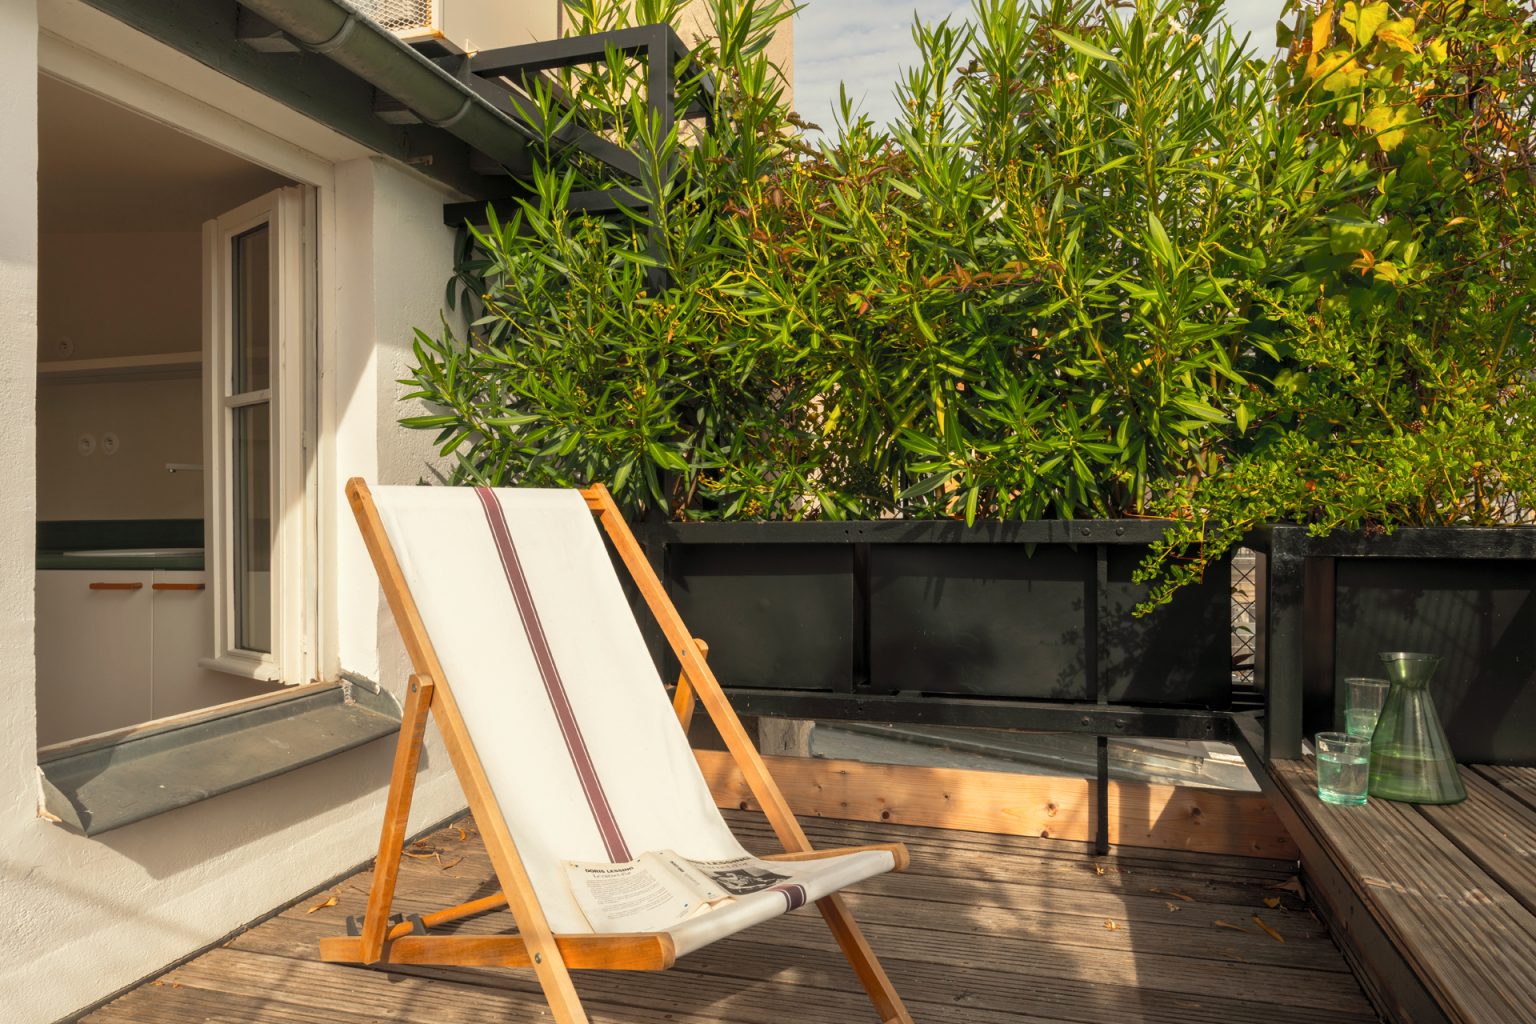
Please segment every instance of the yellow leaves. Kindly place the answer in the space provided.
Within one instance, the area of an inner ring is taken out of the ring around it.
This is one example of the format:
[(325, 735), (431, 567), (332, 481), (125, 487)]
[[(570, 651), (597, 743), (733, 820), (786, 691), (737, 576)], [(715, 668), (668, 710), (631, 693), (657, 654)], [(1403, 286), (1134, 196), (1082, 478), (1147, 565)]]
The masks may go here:
[(338, 905), (339, 900), (338, 896), (333, 893), (325, 900), (310, 907), (305, 911), (306, 915), (315, 913), (320, 910)]
[(1187, 902), (1195, 902), (1192, 897), (1176, 889), (1164, 889), (1155, 887), (1148, 890), (1154, 894), (1168, 896)]
[(1415, 35), (1417, 27), (1414, 19), (1410, 17), (1386, 22), (1377, 31), (1376, 38), (1385, 44), (1409, 53), (1416, 53), (1418, 49)]
[(1247, 930), (1240, 926), (1221, 919), (1217, 919), (1212, 922), (1213, 927), (1222, 928), (1240, 932), (1247, 934)]
[(1369, 43), (1381, 25), (1387, 21), (1390, 15), (1389, 5), (1384, 2), (1360, 5), (1352, 1), (1345, 4), (1339, 20), (1340, 26), (1359, 47)]
[(1110, 919), (1106, 919), (1104, 926), (1105, 930), (1114, 931), (1118, 930), (1122, 927), (1118, 923)]
[(1395, 106), (1387, 104), (1379, 104), (1366, 112), (1360, 123), (1362, 127), (1374, 133), (1376, 142), (1383, 152), (1389, 152), (1397, 147), (1407, 135), (1403, 127), (1412, 119), (1412, 108), (1408, 105)]
[(1278, 909), (1281, 904), (1281, 899), (1278, 897), (1265, 897), (1263, 900), (1264, 905), (1270, 909)]
[(1334, 6), (1332, 2), (1324, 5), (1315, 16), (1311, 29), (1311, 52), (1314, 61), (1327, 48), (1332, 36)]
[(1285, 940), (1283, 936), (1265, 922), (1259, 915), (1255, 914), (1251, 919), (1262, 931), (1276, 941), (1283, 944)]

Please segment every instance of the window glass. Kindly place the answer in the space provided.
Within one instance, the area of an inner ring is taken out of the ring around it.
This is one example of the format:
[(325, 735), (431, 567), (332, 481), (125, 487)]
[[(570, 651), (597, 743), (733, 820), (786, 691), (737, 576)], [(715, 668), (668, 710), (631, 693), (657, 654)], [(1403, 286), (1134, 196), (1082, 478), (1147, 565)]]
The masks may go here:
[(259, 402), (232, 409), (232, 441), (234, 472), (232, 483), (233, 539), (233, 587), (236, 648), (271, 653), (271, 559), (272, 541), (270, 411), (269, 402)]
[(232, 391), (236, 394), (267, 389), (270, 385), (270, 356), (271, 348), (269, 226), (264, 224), (233, 238), (233, 330), (231, 360)]

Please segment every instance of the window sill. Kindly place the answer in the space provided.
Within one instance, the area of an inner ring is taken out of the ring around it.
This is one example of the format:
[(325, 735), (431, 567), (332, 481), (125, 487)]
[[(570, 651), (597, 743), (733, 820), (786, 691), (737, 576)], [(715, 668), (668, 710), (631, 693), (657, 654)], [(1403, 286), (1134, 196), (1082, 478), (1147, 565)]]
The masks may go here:
[(300, 692), (242, 703), (213, 714), (193, 716), (57, 746), (38, 752), (43, 791), (42, 815), (72, 831), (93, 836), (293, 770), (399, 731), (401, 711), (391, 696), (338, 684), (302, 688)]
[(246, 655), (236, 652), (231, 652), (220, 656), (199, 659), (198, 665), (202, 668), (261, 682), (279, 682), (279, 673), (277, 667), (270, 659), (255, 655)]

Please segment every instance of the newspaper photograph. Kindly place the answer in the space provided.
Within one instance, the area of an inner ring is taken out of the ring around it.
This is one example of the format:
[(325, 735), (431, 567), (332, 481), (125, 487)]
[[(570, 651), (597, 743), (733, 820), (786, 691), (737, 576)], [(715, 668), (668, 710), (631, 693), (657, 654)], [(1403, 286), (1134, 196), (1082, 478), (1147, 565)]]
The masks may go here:
[(793, 879), (786, 866), (768, 863), (749, 856), (713, 861), (690, 860), (670, 850), (648, 852), (626, 863), (564, 862), (564, 868), (575, 900), (595, 932), (658, 932), (741, 896), (761, 891)]

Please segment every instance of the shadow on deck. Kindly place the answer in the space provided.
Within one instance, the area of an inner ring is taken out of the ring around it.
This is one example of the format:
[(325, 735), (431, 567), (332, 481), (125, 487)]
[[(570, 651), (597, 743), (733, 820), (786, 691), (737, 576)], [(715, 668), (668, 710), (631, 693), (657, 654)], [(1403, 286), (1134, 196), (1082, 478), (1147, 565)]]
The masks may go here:
[[(848, 890), (853, 910), (919, 1024), (1027, 1024), (1033, 1022), (1204, 1024), (1339, 1024), (1377, 1020), (1329, 934), (1291, 887), (1293, 863), (1149, 850), (1123, 850), (1099, 859), (1083, 843), (814, 819), (803, 822), (818, 847), (903, 840), (913, 852), (909, 872), (878, 877)], [(362, 872), (304, 901), (82, 1018), (91, 1024), (360, 1024), (387, 1020), (417, 1024), (486, 1024), (550, 1019), (532, 972), (392, 967), (386, 971), (319, 962), (318, 939), (343, 932), (345, 916), (363, 912), (372, 872)], [(575, 979), (595, 1024), (856, 1024), (876, 1017), (816, 911), (808, 908), (696, 952), (662, 974), (579, 972)], [(470, 819), (414, 844), (402, 868), (396, 911), (425, 912), (497, 891), (489, 860)], [(762, 817), (737, 811), (727, 817), (749, 849), (777, 849)], [(511, 926), (503, 912), (460, 923), (459, 933), (493, 933)]]

